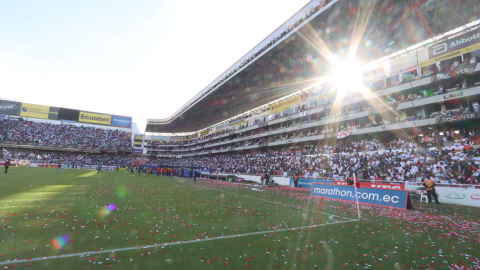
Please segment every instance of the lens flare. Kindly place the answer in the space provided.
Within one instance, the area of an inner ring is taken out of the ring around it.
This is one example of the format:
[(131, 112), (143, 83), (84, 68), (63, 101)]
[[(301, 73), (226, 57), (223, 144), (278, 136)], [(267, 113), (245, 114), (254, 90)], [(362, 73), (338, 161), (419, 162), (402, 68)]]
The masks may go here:
[(69, 236), (66, 234), (62, 235), (64, 236), (60, 236), (52, 240), (52, 243), (55, 249), (58, 250), (62, 249), (70, 240)]
[(106, 216), (110, 215), (115, 209), (116, 208), (115, 204), (111, 204), (107, 206), (102, 208), (100, 211), (100, 215), (105, 217)]

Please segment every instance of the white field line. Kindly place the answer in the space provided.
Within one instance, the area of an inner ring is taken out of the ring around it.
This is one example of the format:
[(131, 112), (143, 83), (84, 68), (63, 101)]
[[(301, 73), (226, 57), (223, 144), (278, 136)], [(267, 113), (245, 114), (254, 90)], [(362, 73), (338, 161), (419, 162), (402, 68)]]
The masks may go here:
[(338, 217), (344, 219), (351, 219), (349, 218), (337, 215), (335, 215), (323, 212), (308, 209), (295, 205), (290, 205), (282, 203), (274, 202), (271, 201), (258, 198), (240, 194), (235, 193), (226, 191), (219, 190), (214, 188), (210, 188), (212, 189), (220, 192), (233, 194), (236, 195), (245, 197), (253, 199), (275, 204), (283, 206), (293, 207), (299, 209), (316, 213), (322, 214), (329, 215), (331, 220), (333, 220), (333, 217)]
[(270, 233), (286, 231), (292, 231), (313, 228), (324, 226), (332, 224), (337, 224), (341, 223), (359, 221), (356, 219), (350, 219), (350, 220), (330, 222), (324, 224), (305, 226), (294, 228), (288, 228), (247, 233), (224, 236), (215, 237), (204, 239), (197, 239), (188, 241), (168, 243), (156, 244), (137, 247), (129, 247), (96, 251), (83, 252), (79, 253), (64, 254), (53, 256), (40, 257), (28, 259), (19, 259), (4, 261), (0, 262), (0, 265), (7, 265), (21, 263), (26, 263), (56, 259), (75, 257), (80, 257), (99, 254), (127, 251), (159, 247), (166, 247), (178, 245), (184, 245), (188, 244), (201, 242), (218, 240), (262, 234), (266, 233)]

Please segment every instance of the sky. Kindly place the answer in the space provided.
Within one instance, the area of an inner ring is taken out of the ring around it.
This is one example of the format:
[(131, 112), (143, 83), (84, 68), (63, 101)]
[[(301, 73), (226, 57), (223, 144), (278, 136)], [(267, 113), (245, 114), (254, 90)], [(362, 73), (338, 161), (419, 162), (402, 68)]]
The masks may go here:
[(192, 1), (188, 0), (152, 1), (128, 1), (118, 0), (48, 1), (19, 0), (15, 1), (0, 1), (0, 98), (16, 99), (22, 102), (84, 110), (102, 113), (132, 116), (142, 132), (145, 128), (146, 120), (169, 117), (177, 110), (300, 9), (310, 1), (264, 0), (222, 1), (216, 0)]

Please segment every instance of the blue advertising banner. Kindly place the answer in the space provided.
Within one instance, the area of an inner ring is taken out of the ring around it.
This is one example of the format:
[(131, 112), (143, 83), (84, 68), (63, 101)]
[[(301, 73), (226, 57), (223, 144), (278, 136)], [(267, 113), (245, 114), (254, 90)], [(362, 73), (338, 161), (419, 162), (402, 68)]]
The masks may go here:
[[(411, 208), (411, 202), (408, 190), (388, 189), (374, 188), (361, 187), (357, 192), (358, 199), (359, 203), (369, 204), (404, 209)], [(310, 196), (315, 196), (356, 202), (355, 191), (355, 186), (349, 186), (330, 184), (318, 183), (316, 182), (312, 184)]]
[(112, 115), (111, 126), (116, 127), (127, 128), (131, 128), (132, 126), (132, 117), (128, 117), (122, 116)]
[[(311, 188), (313, 182), (330, 184), (334, 184), (334, 181), (330, 180), (326, 180), (310, 179), (299, 178), (298, 183), (298, 187), (307, 188)], [(293, 178), (290, 178), (290, 186), (294, 186), (294, 182)]]

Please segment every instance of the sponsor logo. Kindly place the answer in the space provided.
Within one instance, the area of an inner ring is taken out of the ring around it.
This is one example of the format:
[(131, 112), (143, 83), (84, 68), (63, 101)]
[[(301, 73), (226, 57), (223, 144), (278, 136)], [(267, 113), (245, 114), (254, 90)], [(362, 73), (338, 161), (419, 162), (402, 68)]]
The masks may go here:
[(342, 120), (346, 120), (354, 118), (354, 116), (352, 115), (348, 115), (346, 116), (342, 116), (341, 120), (342, 118)]
[(132, 121), (130, 117), (117, 116), (113, 116), (112, 122), (112, 126), (123, 127), (131, 127), (131, 123)]
[[(385, 195), (382, 197), (380, 197), (380, 194), (376, 193), (363, 192), (357, 191), (357, 196), (362, 199), (367, 201), (382, 202), (382, 201), (387, 202), (391, 202), (395, 204), (399, 203), (399, 199), (401, 199), (397, 196), (393, 196)], [(326, 195), (332, 195), (336, 196), (345, 197), (355, 198), (355, 193), (351, 191), (342, 190), (337, 188), (314, 188), (313, 191), (314, 195), (316, 193)]]
[(79, 118), (82, 120), (98, 121), (103, 122), (109, 122), (109, 118), (105, 117), (93, 116), (83, 115)]
[(463, 92), (457, 92), (459, 93), (455, 93), (444, 95), (444, 99), (448, 99), (455, 98), (463, 96)]
[(297, 96), (284, 101), (283, 101), (271, 106), (270, 109), (270, 113), (276, 113), (284, 111), (288, 109), (293, 105), (301, 102), (301, 96)]
[(15, 104), (9, 104), (5, 105), (0, 105), (0, 110), (12, 110), (17, 108)]
[(444, 43), (434, 46), (430, 47), (430, 52), (431, 56), (435, 56), (440, 54), (445, 53), (452, 49), (454, 49), (457, 47), (463, 47), (469, 44), (475, 43), (477, 41), (474, 41), (480, 38), (480, 34), (478, 33), (471, 35), (471, 33), (466, 33), (466, 34), (459, 38), (452, 41), (448, 41)]
[(464, 74), (471, 73), (469, 68), (465, 68), (457, 70), (451, 72), (451, 76), (459, 75)]
[(307, 101), (309, 97), (309, 94), (307, 93), (303, 93), (301, 96), (301, 102)]
[[(388, 184), (373, 184), (362, 182), (360, 184), (361, 187), (369, 187), (387, 189), (402, 189), (402, 186), (398, 185)], [(334, 183), (335, 185), (339, 185), (346, 186), (348, 182), (344, 181), (335, 181)]]
[(50, 107), (48, 106), (39, 105), (33, 104), (23, 103), (21, 109), (20, 116), (37, 118), (46, 119), (48, 118), (49, 110), (50, 112)]
[(318, 125), (323, 125), (327, 123), (327, 121), (325, 120), (321, 120), (323, 121), (318, 121)]
[(286, 141), (288, 143), (293, 143), (293, 140), (291, 139)]
[(445, 52), (448, 50), (447, 44), (445, 43), (435, 46), (434, 45), (431, 49), (433, 55), (437, 55)]
[(291, 120), (293, 117), (294, 116), (289, 116), (285, 119), (287, 120)]
[(447, 59), (451, 58), (473, 51), (480, 49), (480, 44), (479, 40), (480, 34), (477, 29), (476, 32), (472, 34), (473, 31), (458, 37), (452, 41), (447, 41), (441, 44), (429, 47), (428, 50), (430, 59), (419, 64), (420, 68), (428, 66)]
[(96, 113), (80, 112), (79, 119), (80, 122), (94, 123), (97, 124), (110, 125), (111, 123), (111, 115), (105, 115)]
[(382, 130), (385, 130), (385, 127), (382, 127)]
[(471, 113), (473, 114), (467, 114), (455, 116), (449, 117), (441, 117), (441, 120), (444, 122), (450, 122), (462, 120), (471, 119), (477, 118), (475, 116), (475, 114)]
[(466, 195), (462, 193), (452, 192), (448, 193), (443, 193), (443, 197), (451, 199), (465, 199), (466, 197)]
[(377, 185), (373, 184), (371, 186), (375, 188), (375, 187), (377, 188), (392, 189), (401, 189), (401, 187), (399, 186), (382, 185), (381, 184)]
[(229, 126), (234, 125), (240, 123), (244, 121), (244, 117), (240, 117), (240, 118), (233, 120), (228, 123)]
[(480, 194), (472, 194), (471, 197), (472, 200), (480, 200)]

